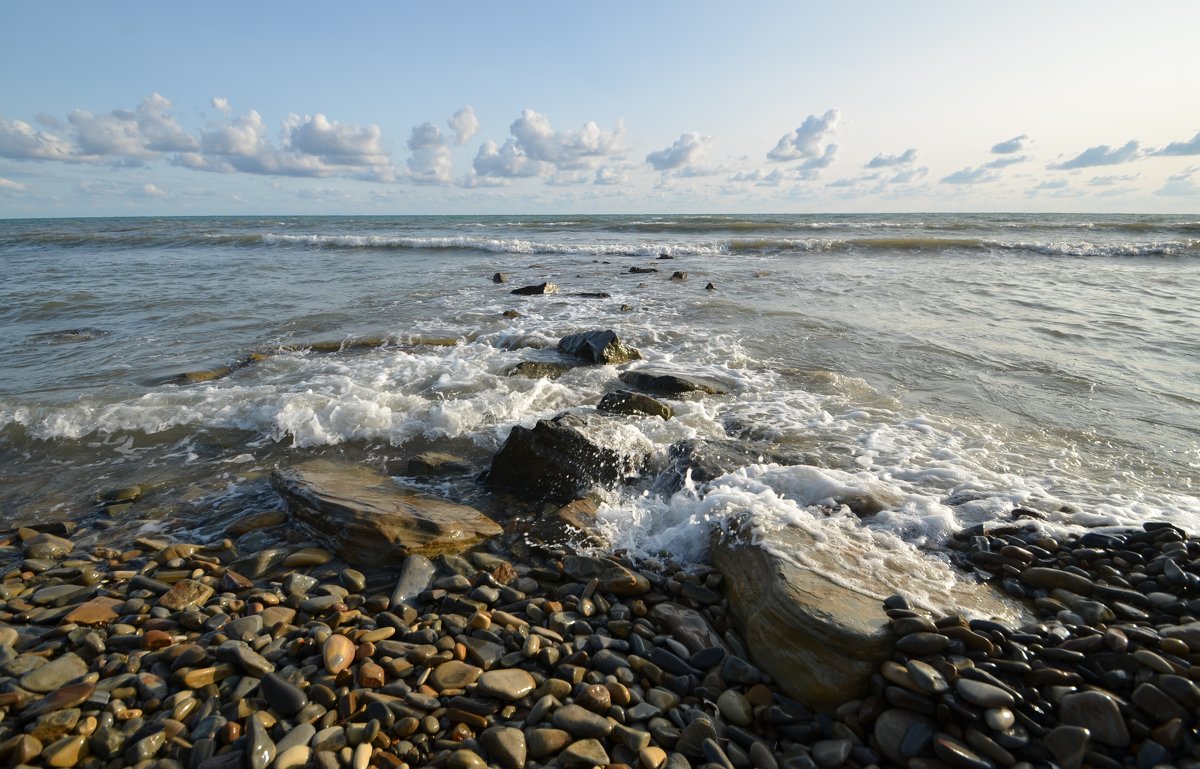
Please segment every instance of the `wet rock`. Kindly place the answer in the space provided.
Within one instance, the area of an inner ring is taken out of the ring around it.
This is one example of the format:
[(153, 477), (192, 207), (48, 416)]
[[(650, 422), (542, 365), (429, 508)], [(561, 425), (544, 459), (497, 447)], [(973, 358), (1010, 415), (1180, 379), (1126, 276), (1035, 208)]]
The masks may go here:
[(308, 698), (304, 691), (293, 685), (276, 673), (268, 673), (261, 678), (260, 689), (263, 696), (274, 710), (285, 717), (293, 716), (300, 712), (308, 702)]
[(623, 596), (639, 595), (650, 590), (649, 581), (643, 576), (613, 561), (595, 557), (575, 555), (563, 559), (563, 571), (572, 578), (581, 581), (596, 579), (598, 583), (598, 590)]
[(42, 693), (48, 693), (60, 689), (72, 681), (85, 675), (88, 669), (86, 663), (77, 655), (73, 653), (67, 653), (42, 665), (20, 677), (20, 686), (28, 691)]
[(596, 407), (598, 411), (635, 416), (657, 416), (668, 421), (673, 415), (671, 407), (645, 395), (627, 390), (618, 390), (604, 395)]
[(499, 284), (501, 284), (509, 282), (510, 274), (501, 272), (496, 272), (492, 277), (492, 282)]
[(576, 367), (576, 364), (548, 361), (522, 361), (507, 370), (506, 376), (520, 376), (528, 378), (539, 378), (554, 379)]
[(526, 671), (518, 669), (503, 669), (483, 672), (476, 683), (475, 693), (479, 696), (492, 697), (508, 701), (514, 701), (522, 698), (534, 690), (537, 684), (531, 675)]
[(622, 372), (618, 378), (623, 382), (641, 391), (665, 395), (678, 395), (690, 392), (700, 392), (710, 394), (723, 394), (727, 392), (724, 386), (715, 380), (689, 375), (685, 375), (652, 368), (643, 368)]
[(455, 660), (449, 660), (438, 665), (433, 671), (429, 679), (429, 684), (439, 691), (447, 689), (462, 689), (477, 681), (484, 672), (481, 668)]
[(603, 364), (614, 365), (642, 358), (639, 352), (621, 342), (613, 330), (595, 330), (562, 337), (558, 344), (558, 350), (566, 355), (580, 359), (591, 364)]
[(523, 769), (527, 759), (527, 746), (525, 734), (519, 729), (509, 727), (496, 726), (487, 729), (480, 734), (480, 742), (487, 751), (489, 756), (504, 769)]
[(606, 737), (611, 733), (613, 726), (609, 720), (578, 705), (565, 705), (554, 712), (552, 719), (554, 726), (565, 731), (576, 738), (601, 738)]
[(419, 454), (409, 459), (406, 468), (407, 475), (416, 477), (469, 472), (470, 466), (466, 460), (459, 456), (443, 452), (435, 452), (431, 451)]
[(275, 470), (271, 482), (286, 499), (294, 515), (316, 533), (326, 539), (333, 550), (350, 563), (370, 565), (398, 563), (411, 553), (430, 555), (447, 552), (457, 553), (501, 532), (500, 526), (477, 510), (398, 486), (386, 475), (364, 467), (323, 460), (316, 460), (285, 470)]
[(586, 767), (605, 766), (610, 763), (610, 758), (602, 743), (595, 739), (584, 739), (573, 743), (558, 754), (558, 762), (562, 765), (568, 767)]
[(1068, 695), (1062, 698), (1059, 709), (1060, 718), (1063, 724), (1084, 727), (1096, 741), (1118, 748), (1127, 747), (1130, 743), (1130, 736), (1117, 702), (1108, 694), (1098, 691), (1086, 691)]
[(642, 457), (630, 457), (595, 443), (580, 430), (586, 426), (586, 421), (574, 415), (564, 414), (552, 420), (539, 420), (532, 429), (514, 426), (500, 451), (494, 457), (485, 484), (490, 488), (505, 491), (531, 499), (549, 499), (564, 503), (580, 497), (594, 485), (611, 486), (633, 474)]

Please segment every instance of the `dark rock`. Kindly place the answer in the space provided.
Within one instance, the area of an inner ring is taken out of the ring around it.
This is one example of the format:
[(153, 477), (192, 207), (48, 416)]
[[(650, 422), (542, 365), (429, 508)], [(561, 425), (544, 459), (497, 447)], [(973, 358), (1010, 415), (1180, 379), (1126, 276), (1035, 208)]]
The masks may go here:
[(617, 364), (641, 359), (640, 353), (635, 349), (623, 344), (613, 330), (595, 330), (562, 337), (558, 344), (558, 350), (565, 354), (592, 364)]
[(548, 499), (565, 503), (578, 498), (595, 485), (611, 486), (635, 474), (640, 458), (636, 462), (614, 450), (594, 444), (579, 428), (586, 426), (586, 421), (574, 415), (566, 414), (551, 420), (539, 420), (531, 430), (518, 425), (513, 428), (504, 445), (494, 457), (484, 484), (489, 488), (506, 491), (530, 499)]
[(666, 395), (677, 395), (689, 392), (701, 392), (711, 394), (723, 394), (727, 391), (722, 385), (714, 380), (694, 376), (684, 375), (648, 368), (622, 372), (619, 377), (622, 382), (643, 391)]
[(676, 271), (671, 275), (671, 280), (676, 281), (686, 281), (688, 277), (688, 273), (683, 271)]
[(520, 376), (528, 378), (542, 378), (553, 379), (558, 377), (575, 367), (577, 365), (559, 362), (539, 361), (523, 361), (513, 366), (506, 372), (506, 376)]
[(559, 289), (557, 285), (552, 283), (547, 282), (540, 284), (527, 286), (512, 290), (510, 293), (516, 295), (535, 295), (554, 294), (558, 293)]
[(673, 414), (670, 407), (646, 395), (626, 390), (619, 390), (605, 394), (596, 407), (599, 411), (610, 413), (616, 413), (634, 416), (657, 416), (669, 421)]
[(499, 284), (501, 284), (509, 282), (510, 276), (508, 273), (498, 272), (492, 276), (492, 282)]
[(660, 271), (656, 268), (640, 267), (634, 266), (630, 267), (628, 272), (632, 274), (645, 274), (656, 273)]

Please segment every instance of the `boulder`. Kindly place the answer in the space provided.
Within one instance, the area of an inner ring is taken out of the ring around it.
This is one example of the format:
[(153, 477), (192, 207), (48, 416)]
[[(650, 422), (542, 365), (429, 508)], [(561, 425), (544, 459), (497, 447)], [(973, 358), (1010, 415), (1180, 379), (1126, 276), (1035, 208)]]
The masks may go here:
[(675, 395), (690, 392), (701, 392), (711, 394), (723, 394), (728, 391), (722, 385), (714, 380), (695, 376), (684, 375), (652, 369), (643, 368), (635, 370), (622, 372), (619, 377), (622, 382), (643, 391), (666, 395)]
[(325, 460), (315, 460), (285, 469), (276, 469), (272, 475), (272, 483), (285, 499), (294, 517), (310, 529), (341, 558), (351, 564), (376, 565), (400, 564), (410, 554), (432, 555), (460, 552), (503, 531), (497, 523), (473, 508), (444, 500), (398, 485), (387, 475), (369, 468)]
[(646, 395), (626, 390), (619, 390), (605, 394), (596, 407), (597, 411), (635, 416), (657, 416), (668, 421), (673, 415), (672, 408)]
[(499, 284), (507, 283), (511, 276), (507, 273), (500, 272), (496, 272), (492, 277), (492, 282)]
[[(723, 573), (729, 607), (755, 664), (771, 676), (786, 694), (824, 711), (869, 693), (870, 678), (893, 653), (894, 638), (879, 596), (896, 592), (893, 585), (871, 584), (856, 588), (831, 576), (854, 568), (836, 553), (817, 548), (812, 535), (801, 528), (785, 527), (768, 532), (757, 531), (752, 540), (748, 523), (728, 532), (714, 531), (710, 561)], [(946, 605), (926, 607), (937, 613), (961, 612), (970, 616), (994, 617), (1019, 624), (1025, 621), (1021, 608), (986, 584), (958, 583), (951, 588)], [(781, 555), (802, 552), (807, 566)], [(903, 584), (904, 575), (897, 573), (897, 584)]]
[(566, 355), (580, 359), (592, 364), (617, 364), (641, 359), (640, 353), (635, 349), (623, 344), (613, 330), (595, 330), (562, 337), (558, 344), (558, 349)]
[(671, 275), (671, 280), (676, 281), (686, 281), (689, 273), (682, 271), (676, 271)]
[(656, 273), (660, 271), (656, 268), (640, 267), (634, 266), (629, 268), (629, 273), (634, 274), (643, 274)]
[(405, 473), (410, 476), (424, 476), (470, 472), (470, 465), (463, 457), (443, 452), (429, 451), (420, 453), (408, 460)]
[(635, 474), (644, 457), (632, 457), (596, 444), (581, 431), (588, 422), (577, 415), (563, 414), (551, 420), (539, 420), (532, 429), (516, 424), (504, 444), (494, 457), (485, 481), (487, 488), (506, 491), (526, 499), (556, 501), (564, 504), (579, 497), (596, 485), (612, 486)]
[(510, 293), (516, 295), (536, 295), (553, 294), (558, 293), (559, 287), (555, 284), (547, 282), (541, 284), (531, 285), (512, 290)]

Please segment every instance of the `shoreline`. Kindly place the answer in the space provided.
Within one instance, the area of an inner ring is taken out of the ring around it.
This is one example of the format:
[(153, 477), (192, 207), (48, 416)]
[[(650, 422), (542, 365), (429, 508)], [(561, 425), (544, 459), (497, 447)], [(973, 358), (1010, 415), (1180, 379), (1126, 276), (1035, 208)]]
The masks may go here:
[(621, 765), (654, 769), (707, 765), (731, 767), (1026, 767), (1052, 759), (1060, 766), (1200, 766), (1194, 729), (1200, 706), (1200, 580), (1196, 566), (1200, 541), (1164, 524), (1055, 542), (1019, 522), (965, 531), (953, 543), (971, 564), (1031, 601), (1040, 621), (1018, 628), (958, 615), (931, 618), (897, 595), (885, 602), (895, 648), (870, 678), (869, 692), (821, 713), (788, 696), (750, 659), (727, 606), (720, 571), (583, 556), (500, 538), (462, 555), (410, 556), (401, 568), (355, 568), (316, 548), (297, 548), (276, 562), (235, 551), (230, 540), (207, 546), (144, 538), (124, 553), (101, 546), (76, 550), (72, 541), (95, 533), (50, 524), (6, 536), (0, 639), (5, 678), (0, 685), (0, 751), (13, 765), (187, 767), (411, 766), (504, 767)]

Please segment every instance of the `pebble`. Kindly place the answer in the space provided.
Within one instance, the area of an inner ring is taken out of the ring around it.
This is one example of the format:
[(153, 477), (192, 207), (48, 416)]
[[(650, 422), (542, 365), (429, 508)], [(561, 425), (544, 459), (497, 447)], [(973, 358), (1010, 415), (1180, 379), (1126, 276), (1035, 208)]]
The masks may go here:
[(527, 671), (519, 669), (503, 669), (499, 670), (489, 670), (481, 674), (477, 680), (475, 692), (479, 696), (493, 697), (509, 701), (516, 701), (526, 696), (536, 688), (536, 682)]

